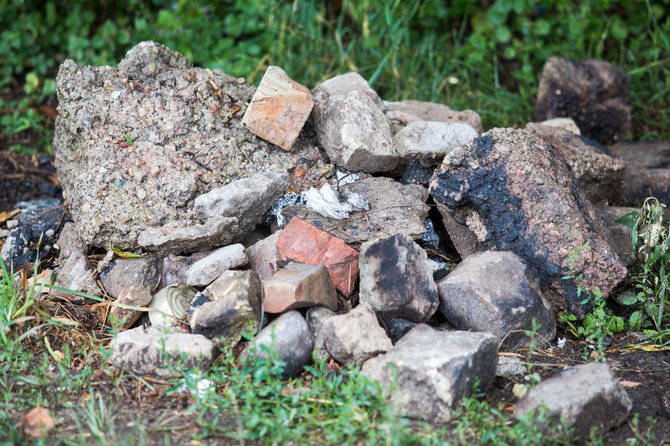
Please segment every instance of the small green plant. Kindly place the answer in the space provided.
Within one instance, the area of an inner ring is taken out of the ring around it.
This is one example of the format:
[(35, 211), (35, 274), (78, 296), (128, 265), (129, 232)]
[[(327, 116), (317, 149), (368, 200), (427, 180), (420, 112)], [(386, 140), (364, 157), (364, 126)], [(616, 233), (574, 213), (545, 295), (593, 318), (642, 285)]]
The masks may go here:
[[(582, 284), (583, 274), (575, 272), (575, 262), (589, 245), (588, 241), (580, 247), (573, 250), (569, 257), (569, 274), (563, 277), (563, 280), (574, 280), (577, 286), (577, 297), (586, 296), (580, 301), (580, 305), (590, 305), (591, 308), (581, 323), (577, 323), (577, 317), (566, 310), (561, 313), (558, 320), (574, 337), (584, 338), (595, 343), (597, 357), (604, 360), (605, 338), (613, 333), (622, 331), (624, 327), (624, 320), (619, 316), (614, 315), (606, 305), (606, 301), (598, 287), (594, 291), (585, 290)], [(588, 348), (585, 346), (584, 357), (588, 357)]]
[(527, 373), (529, 377), (530, 381), (530, 386), (536, 386), (541, 380), (541, 376), (537, 373), (532, 371), (533, 364), (532, 357), (536, 353), (538, 345), (538, 333), (542, 325), (538, 323), (534, 317), (532, 320), (532, 329), (524, 331), (525, 335), (529, 337), (528, 349), (526, 359), (526, 363)]
[(668, 228), (663, 225), (663, 206), (655, 197), (649, 197), (644, 202), (639, 212), (629, 216), (619, 222), (628, 225), (631, 229), (632, 252), (634, 257), (633, 272), (634, 291), (625, 293), (619, 298), (619, 302), (634, 309), (628, 319), (630, 330), (646, 329), (647, 334), (661, 342), (670, 342), (670, 329), (668, 322), (668, 309), (670, 302), (667, 291), (670, 286), (670, 260)]
[(133, 141), (132, 137), (130, 132), (129, 132), (125, 134), (124, 139), (125, 137), (125, 141), (128, 145), (132, 145)]

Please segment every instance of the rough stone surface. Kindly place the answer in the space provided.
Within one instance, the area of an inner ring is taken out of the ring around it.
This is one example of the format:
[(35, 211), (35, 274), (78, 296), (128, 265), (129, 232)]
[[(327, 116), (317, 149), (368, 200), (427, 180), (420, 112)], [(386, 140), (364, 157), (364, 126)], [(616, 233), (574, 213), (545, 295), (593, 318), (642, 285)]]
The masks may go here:
[(426, 167), (419, 160), (413, 159), (407, 163), (404, 169), (402, 177), (399, 181), (403, 184), (415, 184), (427, 187), (432, 176), (436, 168), (432, 166)]
[(245, 247), (241, 244), (234, 244), (217, 249), (202, 259), (194, 263), (186, 272), (187, 284), (197, 286), (204, 286), (208, 285), (218, 278), (221, 274), (227, 270), (243, 266), (248, 263), (248, 259), (245, 253)]
[(100, 280), (107, 293), (111, 296), (117, 298), (120, 296), (121, 291), (132, 286), (143, 287), (149, 287), (151, 291), (156, 290), (161, 282), (161, 260), (152, 256), (134, 259), (126, 259), (120, 258), (113, 260), (109, 266), (100, 275)]
[(347, 73), (330, 79), (317, 86), (313, 92), (314, 105), (313, 116), (318, 139), (333, 163), (349, 170), (368, 172), (383, 172), (393, 170), (397, 165), (398, 157), (393, 148), (391, 131), (384, 115), (382, 101), (376, 93), (358, 73)]
[(582, 437), (587, 436), (594, 425), (601, 433), (622, 424), (627, 418), (632, 407), (632, 402), (624, 389), (619, 383), (607, 364), (601, 363), (589, 363), (565, 369), (554, 376), (542, 382), (527, 392), (516, 405), (515, 414), (523, 415), (542, 405), (547, 407), (553, 419), (558, 420), (562, 415), (567, 421), (568, 425), (574, 428), (575, 435)]
[(604, 142), (628, 139), (632, 135), (631, 114), (628, 102), (628, 85), (625, 71), (606, 62), (593, 60), (574, 60), (563, 58), (551, 57), (545, 63), (539, 85), (533, 120), (540, 121), (557, 117), (571, 117), (585, 136)]
[(512, 356), (507, 356), (499, 355), (498, 362), (496, 369), (496, 376), (508, 378), (518, 375), (524, 375), (527, 371), (527, 367), (520, 358)]
[(545, 120), (540, 122), (532, 123), (533, 124), (547, 126), (557, 128), (561, 128), (572, 132), (578, 135), (581, 135), (581, 132), (579, 128), (572, 118), (560, 117)]
[(456, 147), (469, 142), (480, 135), (471, 125), (462, 123), (429, 121), (415, 121), (406, 126), (395, 135), (393, 140), (394, 148), (401, 157), (407, 160), (414, 158), (420, 160), (425, 166), (435, 166), (439, 164), (447, 153)]
[(482, 126), (480, 117), (478, 113), (472, 110), (456, 111), (445, 105), (435, 103), (412, 100), (404, 100), (406, 101), (394, 102), (384, 101), (385, 111), (385, 115), (391, 126), (394, 135), (403, 128), (413, 122), (422, 121), (455, 122), (468, 124), (474, 128), (478, 133), (482, 133)]
[(339, 220), (325, 217), (303, 206), (291, 207), (284, 210), (284, 215), (288, 218), (297, 216), (304, 220), (355, 247), (366, 241), (381, 237), (385, 237), (397, 234), (406, 234), (415, 239), (420, 239), (426, 230), (424, 224), (430, 208), (426, 203), (428, 196), (427, 188), (417, 185), (404, 185), (389, 178), (376, 177), (363, 179), (341, 186), (343, 195), (354, 193), (360, 194), (369, 204), (371, 210), (353, 212), (348, 219)]
[(391, 349), (393, 345), (385, 331), (379, 324), (376, 314), (371, 307), (365, 304), (361, 304), (347, 313), (330, 317), (323, 322), (322, 331), (326, 349), (331, 356), (341, 364), (359, 366), (369, 359)]
[[(59, 107), (54, 142), (55, 163), (72, 216), (85, 242), (105, 248), (110, 244), (125, 251), (139, 245), (151, 247), (155, 240), (138, 240), (139, 233), (147, 227), (155, 230), (165, 226), (167, 232), (205, 223), (197, 220), (193, 207), (193, 198), (238, 179), (270, 171), (292, 171), (301, 159), (306, 161), (306, 169), (317, 163), (321, 155), (313, 136), (303, 131), (289, 154), (251, 134), (240, 122), (254, 91), (254, 87), (217, 70), (191, 68), (184, 56), (154, 42), (142, 42), (130, 50), (117, 68), (78, 66), (69, 59), (60, 68), (56, 82)], [(231, 223), (227, 230), (210, 234), (210, 247), (188, 245), (188, 237), (182, 238), (179, 250), (187, 252), (229, 244), (239, 237)]]
[(417, 325), (417, 323), (409, 321), (402, 319), (393, 319), (387, 322), (387, 331), (389, 336), (391, 340), (394, 345), (406, 334), (413, 328)]
[(264, 299), (263, 304), (264, 310), (269, 313), (280, 313), (289, 310), (317, 305), (322, 305), (336, 311), (338, 303), (336, 290), (332, 283), (327, 270), (322, 264), (308, 264), (290, 263), (270, 277), (263, 280)]
[(64, 223), (59, 235), (57, 242), (59, 248), (58, 255), (58, 259), (59, 263), (63, 263), (70, 255), (73, 252), (77, 250), (79, 251), (86, 252), (87, 247), (79, 235), (73, 222)]
[(359, 302), (367, 304), (385, 321), (398, 318), (416, 322), (426, 322), (436, 312), (439, 304), (438, 292), (425, 251), (408, 236), (403, 234), (364, 243), (361, 248), (359, 260), (360, 274)]
[(326, 360), (331, 359), (325, 345), (325, 337), (322, 328), (325, 321), (336, 314), (335, 312), (323, 306), (313, 306), (308, 309), (306, 313), (306, 320), (309, 326), (310, 332), (314, 340), (314, 348), (317, 360)]
[(39, 261), (49, 258), (55, 254), (54, 243), (57, 237), (56, 230), (61, 220), (68, 221), (68, 214), (63, 216), (64, 210), (63, 206), (44, 209), (40, 208), (28, 211), (18, 218), (17, 226), (12, 229), (3, 244), (0, 254), (5, 265), (12, 266), (15, 272), (21, 269), (31, 269), (39, 254)]
[(575, 274), (583, 274), (582, 286), (589, 291), (599, 287), (605, 297), (627, 274), (626, 267), (610, 246), (601, 222), (593, 206), (586, 197), (557, 149), (526, 130), (493, 129), (467, 145), (459, 147), (447, 155), (431, 180), (430, 191), (442, 215), (444, 224), (459, 254), (464, 257), (475, 252), (489, 250), (512, 251), (523, 258), (538, 272), (543, 293), (559, 310), (568, 307), (574, 314), (584, 315), (584, 309), (579, 303), (576, 282), (561, 278), (570, 273), (569, 258), (571, 253), (588, 243), (574, 263)]
[[(415, 417), (431, 422), (442, 423), (450, 420), (458, 403), (462, 398), (471, 394), (475, 379), (479, 378), (480, 390), (485, 391), (493, 380), (498, 357), (496, 338), (492, 334), (455, 331), (439, 331), (421, 323), (400, 339), (389, 352), (366, 361), (362, 368), (362, 372), (387, 387), (395, 384), (397, 388), (392, 400), (396, 410), (404, 416)], [(393, 366), (398, 374), (392, 373), (389, 366)]]
[(545, 142), (554, 146), (562, 154), (587, 197), (594, 203), (611, 203), (619, 198), (621, 191), (621, 184), (624, 174), (625, 164), (623, 160), (613, 155), (607, 148), (596, 141), (574, 133), (568, 130), (530, 123), (526, 127), (529, 131), (542, 138)]
[[(178, 333), (165, 328), (150, 327), (146, 329), (142, 327), (132, 329), (121, 332), (111, 341), (110, 346), (112, 351), (111, 363), (114, 368), (134, 373), (138, 375), (156, 375), (162, 377), (172, 377), (179, 374), (178, 364), (184, 369), (196, 367), (204, 371), (210, 367), (214, 358), (215, 345), (204, 336), (192, 334)], [(186, 355), (186, 359), (182, 360), (182, 355)], [(164, 356), (163, 351), (168, 354)]]
[(204, 257), (209, 253), (196, 253), (189, 256), (179, 256), (171, 254), (162, 259), (161, 276), (161, 287), (165, 287), (171, 285), (179, 283), (186, 283), (187, 281), (186, 271), (196, 262)]
[(328, 233), (313, 226), (301, 219), (293, 217), (277, 240), (277, 248), (281, 262), (294, 262), (308, 264), (321, 264), (325, 266), (336, 289), (345, 296), (349, 296), (355, 289), (359, 272), (358, 259), (359, 253), (344, 242)]
[(618, 143), (610, 147), (610, 150), (618, 156), (625, 160), (626, 166), (620, 195), (614, 204), (621, 206), (640, 206), (647, 197), (653, 196), (663, 203), (670, 204), (670, 141), (665, 141)]
[[(102, 292), (96, 282), (92, 269), (84, 252), (76, 250), (72, 252), (64, 265), (58, 273), (56, 277), (55, 286), (65, 288), (69, 290), (81, 292), (96, 296), (101, 296)], [(67, 295), (67, 293), (59, 290), (51, 290), (51, 294), (59, 296)]]
[(262, 279), (269, 277), (279, 269), (278, 264), (279, 256), (277, 248), (277, 242), (283, 230), (279, 230), (271, 235), (257, 242), (244, 251), (249, 259), (249, 265), (259, 276)]
[(524, 260), (512, 252), (500, 252), (486, 251), (468, 256), (448, 275), (438, 283), (440, 299), (440, 310), (448, 320), (458, 329), (464, 330), (483, 331), (494, 334), (502, 343), (501, 348), (505, 350), (514, 350), (526, 346), (530, 340), (523, 330), (533, 330), (533, 318), (541, 327), (538, 332), (540, 342), (553, 340), (556, 333), (554, 314), (550, 304), (545, 300), (539, 287), (539, 282)]
[(269, 66), (266, 71), (244, 115), (242, 121), (252, 133), (286, 150), (290, 150), (308, 118), (314, 105), (310, 91), (302, 85), (294, 81), (280, 68), (276, 66)]
[(243, 331), (250, 329), (256, 331), (259, 327), (261, 317), (262, 293), (261, 281), (255, 272), (247, 270), (248, 271), (228, 271), (223, 274), (203, 291), (203, 294), (209, 298), (212, 302), (206, 302), (196, 308), (190, 320), (191, 329), (193, 333), (203, 335), (209, 338), (222, 338), (230, 346), (236, 345), (242, 337)]
[(221, 217), (210, 219), (207, 223), (201, 224), (197, 223), (183, 226), (179, 223), (171, 222), (159, 227), (150, 227), (141, 231), (137, 239), (137, 243), (148, 250), (166, 254), (187, 253), (228, 244), (237, 238), (236, 234), (239, 229), (239, 224), (237, 218)]
[[(135, 286), (131, 286), (122, 290), (117, 298), (116, 303), (126, 305), (138, 307), (146, 307), (152, 300), (151, 287)], [(117, 327), (121, 330), (125, 330), (129, 328), (142, 316), (143, 312), (116, 306), (112, 306), (109, 315), (112, 320), (120, 321), (125, 320)]]
[(310, 364), (314, 341), (308, 325), (302, 315), (297, 311), (290, 311), (285, 313), (264, 328), (245, 349), (241, 354), (242, 361), (252, 355), (256, 357), (265, 358), (267, 354), (261, 347), (265, 346), (275, 351), (279, 359), (286, 363), (283, 374), (284, 378), (295, 376), (301, 372), (304, 365)]
[(263, 216), (282, 195), (289, 184), (288, 173), (257, 173), (250, 177), (241, 179), (224, 186), (214, 189), (207, 193), (197, 197), (194, 202), (196, 214), (203, 221), (218, 217), (237, 218), (240, 232), (245, 234), (251, 231), (263, 220)]

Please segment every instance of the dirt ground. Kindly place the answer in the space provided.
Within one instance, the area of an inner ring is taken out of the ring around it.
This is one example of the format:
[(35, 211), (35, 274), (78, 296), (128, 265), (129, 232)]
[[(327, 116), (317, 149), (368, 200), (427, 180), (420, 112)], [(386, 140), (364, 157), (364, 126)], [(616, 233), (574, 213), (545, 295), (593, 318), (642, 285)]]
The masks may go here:
[[(90, 390), (114, 405), (114, 426), (119, 433), (135, 427), (138, 413), (142, 414), (144, 423), (155, 428), (149, 436), (152, 442), (162, 443), (166, 436), (175, 444), (188, 443), (196, 427), (192, 415), (186, 412), (191, 398), (188, 394), (162, 395), (170, 386), (169, 382), (145, 377), (151, 388), (133, 379), (124, 379), (119, 386), (112, 385), (112, 378), (100, 371), (91, 388), (85, 391), (74, 392), (62, 391), (60, 407), (50, 407), (64, 422), (60, 427), (62, 434), (77, 433), (77, 427), (67, 406), (68, 402), (85, 401)], [(633, 332), (615, 335), (606, 355), (608, 362), (626, 389), (633, 402), (632, 414), (639, 414), (639, 436), (650, 428), (648, 417), (654, 420), (655, 444), (670, 444), (670, 351), (646, 351), (630, 347), (638, 340)], [(12, 210), (18, 201), (59, 196), (60, 188), (50, 157), (45, 155), (20, 156), (6, 150), (7, 146), (3, 144), (0, 151), (0, 213)], [(73, 352), (78, 351), (80, 345), (90, 345), (94, 342), (107, 343), (102, 322), (104, 315), (96, 306), (46, 300), (42, 304), (49, 313), (80, 321), (84, 325), (66, 332), (51, 326), (46, 333), (54, 350), (59, 350), (64, 343), (69, 343)], [(544, 378), (552, 375), (565, 366), (584, 363), (583, 353), (586, 343), (559, 330), (558, 337), (568, 338), (564, 349), (540, 350), (530, 357), (536, 371)], [(505, 410), (511, 411), (516, 399), (512, 391), (514, 384), (523, 380), (496, 378), (494, 385), (489, 391), (487, 399), (494, 403), (505, 402)], [(635, 436), (630, 421), (631, 417), (628, 422), (605, 435), (606, 444), (625, 444), (626, 440)], [(41, 338), (32, 345), (36, 358), (42, 358), (45, 346)], [(76, 355), (73, 361), (73, 373), (87, 361)], [(218, 444), (238, 444), (235, 439), (222, 439)], [(526, 351), (514, 353), (526, 359)], [(6, 229), (6, 223), (1, 221), (0, 230)], [(16, 422), (25, 414), (16, 413)], [(97, 336), (96, 342), (90, 334), (93, 330)]]

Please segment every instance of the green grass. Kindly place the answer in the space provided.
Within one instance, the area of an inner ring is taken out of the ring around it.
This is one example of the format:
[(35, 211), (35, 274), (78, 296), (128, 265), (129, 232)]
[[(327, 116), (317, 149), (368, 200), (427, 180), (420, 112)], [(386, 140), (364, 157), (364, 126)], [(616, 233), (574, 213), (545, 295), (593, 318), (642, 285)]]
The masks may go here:
[[(628, 75), (635, 139), (670, 139), (670, 2), (645, 0), (579, 2), (575, 0), (497, 0), (493, 1), (385, 0), (342, 1), (341, 12), (328, 12), (322, 0), (266, 1), (254, 0), (225, 0), (212, 6), (202, 0), (161, 1), (107, 0), (103, 2), (75, 1), (68, 10), (58, 7), (56, 1), (0, 0), (0, 88), (21, 90), (36, 103), (54, 98), (54, 72), (66, 57), (80, 64), (116, 64), (133, 45), (143, 40), (155, 40), (185, 54), (193, 64), (223, 70), (257, 84), (268, 64), (281, 65), (293, 78), (311, 88), (329, 77), (349, 71), (359, 71), (386, 100), (415, 99), (445, 103), (456, 109), (472, 108), (481, 114), (484, 127), (523, 125), (530, 120), (543, 64), (549, 56), (602, 59), (623, 67)], [(34, 129), (42, 136), (35, 148), (15, 143), (14, 150), (47, 150), (50, 134), (42, 130), (30, 108), (15, 115), (5, 115), (0, 123), (0, 131), (11, 136)]]

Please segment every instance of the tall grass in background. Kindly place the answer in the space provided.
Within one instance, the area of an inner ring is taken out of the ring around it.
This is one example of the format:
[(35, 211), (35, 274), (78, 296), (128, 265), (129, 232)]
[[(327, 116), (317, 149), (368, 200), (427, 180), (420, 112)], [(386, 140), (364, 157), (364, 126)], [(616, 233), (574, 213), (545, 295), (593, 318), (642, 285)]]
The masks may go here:
[(66, 57), (80, 64), (116, 64), (129, 48), (141, 40), (155, 40), (185, 54), (193, 64), (219, 69), (257, 83), (268, 64), (281, 65), (293, 78), (311, 88), (328, 77), (349, 71), (359, 71), (386, 100), (415, 99), (443, 102), (457, 109), (470, 108), (481, 113), (485, 127), (522, 125), (530, 119), (543, 63), (549, 57), (598, 58), (625, 68), (630, 85), (635, 139), (670, 139), (670, 0), (595, 0), (584, 2), (573, 0), (355, 0), (226, 0), (213, 3), (202, 0), (153, 1), (129, 0), (73, 1), (69, 8), (59, 7), (56, 1), (0, 0), (0, 89), (21, 88), (44, 99), (53, 98), (55, 71)]

